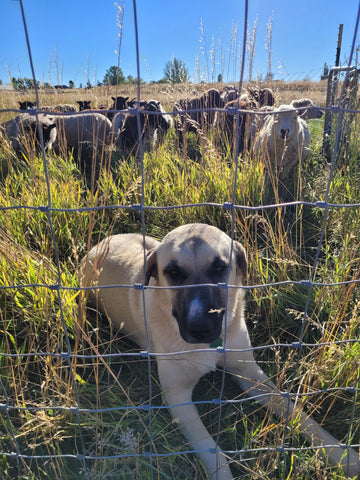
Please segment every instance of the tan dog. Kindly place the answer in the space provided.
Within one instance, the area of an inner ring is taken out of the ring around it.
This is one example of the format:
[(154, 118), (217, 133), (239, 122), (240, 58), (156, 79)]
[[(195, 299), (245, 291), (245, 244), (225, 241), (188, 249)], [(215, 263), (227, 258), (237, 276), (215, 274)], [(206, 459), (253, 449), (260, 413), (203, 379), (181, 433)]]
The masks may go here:
[[(243, 246), (215, 227), (202, 224), (190, 224), (176, 228), (164, 237), (160, 243), (152, 238), (134, 234), (115, 235), (107, 238), (92, 249), (82, 262), (80, 273), (81, 287), (123, 285), (127, 287), (104, 288), (95, 290), (99, 303), (115, 325), (120, 328), (143, 349), (158, 353), (181, 352), (175, 356), (156, 356), (160, 382), (172, 415), (179, 424), (184, 435), (201, 458), (213, 479), (229, 480), (233, 478), (226, 458), (219, 450), (203, 424), (195, 407), (191, 402), (193, 389), (201, 377), (218, 366), (226, 368), (243, 390), (282, 419), (290, 417), (296, 413), (302, 433), (313, 446), (323, 446), (332, 465), (341, 465), (349, 476), (357, 475), (360, 471), (358, 454), (352, 449), (345, 450), (339, 445), (338, 441), (304, 413), (300, 412), (275, 386), (255, 362), (244, 317), (244, 291), (241, 287), (244, 283), (247, 271), (247, 259)], [(210, 344), (221, 338), (226, 349), (235, 349), (224, 354), (223, 349), (209, 348)], [(134, 288), (135, 284), (146, 285), (145, 290)], [(224, 288), (226, 283), (232, 288)]]

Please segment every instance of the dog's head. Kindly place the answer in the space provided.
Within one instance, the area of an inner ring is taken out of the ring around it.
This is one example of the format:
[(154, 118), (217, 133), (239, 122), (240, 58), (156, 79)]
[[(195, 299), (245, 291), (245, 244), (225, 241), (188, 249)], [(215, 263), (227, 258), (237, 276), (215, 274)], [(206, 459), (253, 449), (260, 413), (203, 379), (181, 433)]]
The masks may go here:
[(242, 245), (236, 241), (232, 242), (226, 234), (215, 227), (203, 224), (189, 224), (177, 228), (167, 234), (157, 248), (149, 252), (147, 260), (147, 267), (148, 277), (154, 277), (157, 285), (167, 287), (179, 287), (166, 290), (172, 304), (172, 313), (177, 321), (182, 338), (189, 343), (211, 343), (218, 339), (221, 334), (223, 318), (225, 312), (227, 291), (222, 284), (237, 285), (242, 285), (246, 277), (247, 267), (246, 253)]

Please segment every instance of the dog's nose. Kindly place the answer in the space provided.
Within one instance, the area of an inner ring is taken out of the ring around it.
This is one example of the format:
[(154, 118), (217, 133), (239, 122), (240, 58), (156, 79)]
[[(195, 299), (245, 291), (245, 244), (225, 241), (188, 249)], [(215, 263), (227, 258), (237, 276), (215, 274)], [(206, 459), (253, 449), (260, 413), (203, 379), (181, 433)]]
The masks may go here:
[(191, 302), (189, 306), (189, 318), (192, 319), (196, 319), (198, 316), (203, 314), (204, 309), (203, 305), (198, 296), (196, 296)]
[(289, 129), (281, 129), (281, 138), (285, 138), (287, 137), (289, 133)]

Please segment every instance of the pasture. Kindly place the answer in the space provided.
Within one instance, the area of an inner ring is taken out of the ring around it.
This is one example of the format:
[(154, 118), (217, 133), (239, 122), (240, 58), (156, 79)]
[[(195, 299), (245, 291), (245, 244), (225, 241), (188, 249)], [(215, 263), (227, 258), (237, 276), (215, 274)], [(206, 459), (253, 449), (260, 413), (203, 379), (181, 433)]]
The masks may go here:
[[(38, 152), (28, 156), (16, 155), (3, 135), (0, 147), (0, 477), (6, 479), (204, 479), (208, 478), (197, 455), (184, 453), (190, 449), (164, 405), (153, 361), (144, 356), (96, 310), (83, 307), (76, 274), (80, 261), (93, 245), (111, 233), (142, 232), (159, 239), (178, 225), (194, 222), (209, 223), (230, 234), (233, 225), (236, 239), (245, 245), (249, 264), (246, 319), (258, 363), (282, 390), (297, 394), (302, 407), (341, 442), (359, 448), (360, 406), (357, 393), (360, 370), (360, 291), (359, 282), (360, 260), (360, 116), (345, 114), (346, 129), (333, 170), (322, 154), (323, 118), (307, 121), (311, 135), (309, 154), (285, 180), (266, 169), (260, 158), (245, 150), (236, 163), (217, 126), (204, 135), (187, 134), (181, 143), (174, 128), (169, 130), (160, 144), (142, 157), (124, 154), (119, 149), (105, 148), (86, 172), (72, 154), (46, 153), (46, 164)], [(256, 479), (344, 479), (344, 473), (328, 466), (320, 450), (310, 449), (298, 434), (296, 427), (276, 420), (218, 372), (205, 376), (198, 385), (193, 398), (209, 431), (217, 438), (222, 449), (227, 450), (235, 478)], [(51, 94), (40, 91), (40, 104), (53, 105), (90, 100), (93, 106), (110, 103), (110, 96), (137, 96), (135, 85), (65, 91)], [(274, 91), (277, 105), (306, 97), (324, 108), (327, 82), (293, 82), (272, 82), (263, 85)], [(175, 102), (206, 90), (210, 85), (153, 85), (141, 86), (141, 98), (158, 100), (170, 112)], [(34, 100), (34, 93), (24, 94), (0, 91), (0, 110), (17, 109), (19, 101)], [(1, 123), (14, 116), (15, 112), (0, 112)], [(220, 408), (215, 401), (221, 393), (227, 401)], [(232, 202), (237, 206), (233, 211), (225, 206)], [(335, 129), (330, 142), (334, 149)], [(338, 114), (332, 115), (335, 127)]]

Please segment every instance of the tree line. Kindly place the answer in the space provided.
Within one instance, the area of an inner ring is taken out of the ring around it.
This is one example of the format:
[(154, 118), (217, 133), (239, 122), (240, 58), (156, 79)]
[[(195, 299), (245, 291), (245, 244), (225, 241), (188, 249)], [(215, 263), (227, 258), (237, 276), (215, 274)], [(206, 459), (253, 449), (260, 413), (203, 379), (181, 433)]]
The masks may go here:
[[(185, 83), (189, 81), (189, 77), (188, 70), (182, 60), (174, 58), (172, 60), (167, 62), (165, 65), (163, 78), (155, 83)], [(91, 83), (88, 79), (85, 88), (90, 88), (94, 86), (100, 86), (130, 84), (136, 84), (138, 80), (131, 75), (125, 76), (121, 68), (117, 66), (111, 66), (106, 71), (103, 81), (99, 82), (95, 85), (91, 85)], [(33, 78), (12, 77), (11, 81), (12, 85), (15, 90), (20, 91), (33, 90), (35, 87)], [(74, 81), (70, 80), (68, 85), (57, 85), (53, 86), (47, 82), (36, 82), (36, 87), (46, 89), (59, 88), (63, 89), (76, 87)], [(141, 78), (140, 79), (140, 83), (145, 83)], [(78, 88), (83, 88), (81, 83)]]

